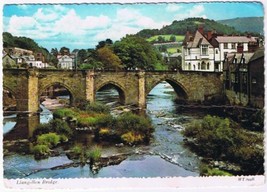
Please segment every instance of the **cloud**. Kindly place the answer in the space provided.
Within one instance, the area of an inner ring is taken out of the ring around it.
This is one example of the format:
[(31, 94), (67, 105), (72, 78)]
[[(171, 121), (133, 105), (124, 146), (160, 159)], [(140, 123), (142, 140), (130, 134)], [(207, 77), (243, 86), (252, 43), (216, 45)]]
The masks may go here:
[(205, 10), (204, 6), (202, 5), (194, 5), (191, 9), (187, 10), (184, 10), (184, 12), (179, 14), (177, 14), (175, 15), (175, 19), (180, 20), (187, 18), (194, 17), (199, 17), (206, 18), (208, 17), (204, 14)]
[(38, 20), (45, 21), (52, 21), (58, 18), (60, 16), (57, 13), (52, 10), (48, 9), (39, 8), (35, 14), (32, 16)]
[(168, 4), (166, 8), (166, 11), (171, 12), (175, 12), (181, 9), (182, 7), (182, 6), (174, 4)]
[(160, 28), (164, 25), (169, 24), (169, 22), (162, 22), (147, 16), (141, 13), (140, 10), (131, 8), (124, 8), (118, 9), (113, 14), (107, 13), (99, 15), (94, 15), (82, 16), (77, 10), (61, 5), (56, 5), (52, 6), (45, 6), (36, 10), (31, 16), (18, 16), (14, 15), (9, 18), (4, 17), (4, 24), (5, 22), (4, 30), (9, 32), (17, 36), (25, 36), (42, 43), (42, 46), (47, 45), (51, 48), (57, 42), (59, 46), (57, 47), (70, 45), (79, 48), (79, 45), (85, 47), (94, 47), (97, 42), (109, 38), (115, 41), (120, 39), (127, 34), (134, 34), (145, 28), (151, 29)]

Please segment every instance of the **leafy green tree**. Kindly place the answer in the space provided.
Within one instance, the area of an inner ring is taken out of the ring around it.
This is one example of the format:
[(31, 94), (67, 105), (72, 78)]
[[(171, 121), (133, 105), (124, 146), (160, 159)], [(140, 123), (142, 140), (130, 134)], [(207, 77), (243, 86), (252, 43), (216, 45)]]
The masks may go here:
[(108, 46), (105, 46), (97, 50), (97, 52), (99, 60), (100, 61), (103, 63), (105, 69), (113, 69), (118, 70), (123, 68), (122, 62), (121, 61), (119, 57), (115, 54), (114, 53)]
[(59, 50), (60, 54), (65, 55), (71, 54), (70, 53), (70, 49), (66, 47), (61, 47), (60, 52)]
[(160, 53), (149, 43), (144, 39), (140, 37), (133, 35), (127, 35), (127, 36), (121, 39), (121, 41), (118, 41), (113, 44), (114, 53), (119, 57), (124, 65), (125, 65), (126, 69), (134, 69), (139, 68), (137, 69), (151, 70), (155, 69), (155, 65), (158, 63), (162, 63), (162, 59)]
[(163, 43), (161, 42), (165, 42), (165, 38), (161, 36), (158, 36), (158, 42)]
[(176, 37), (173, 35), (171, 35), (169, 41), (174, 42), (176, 41)]
[(109, 46), (113, 44), (113, 41), (111, 39), (107, 39), (104, 41), (100, 41), (96, 47), (96, 49), (98, 49), (102, 48), (106, 46)]

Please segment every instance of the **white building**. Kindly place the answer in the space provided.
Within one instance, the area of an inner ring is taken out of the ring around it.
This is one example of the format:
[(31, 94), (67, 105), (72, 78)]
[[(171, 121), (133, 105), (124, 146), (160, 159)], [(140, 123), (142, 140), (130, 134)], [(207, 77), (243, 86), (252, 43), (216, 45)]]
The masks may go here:
[(184, 43), (182, 49), (182, 70), (205, 71), (213, 71), (215, 70), (214, 63), (214, 48), (204, 35), (202, 34), (200, 30), (197, 30), (193, 36), (188, 33), (186, 35)]
[(58, 60), (58, 68), (65, 69), (73, 69), (74, 67), (74, 56), (72, 55), (59, 55), (57, 56)]
[(259, 46), (259, 42), (257, 37), (245, 36), (224, 36), (210, 33), (204, 34), (203, 28), (201, 26), (193, 35), (188, 32), (185, 37), (182, 48), (182, 70), (199, 71), (207, 71), (222, 72), (223, 68), (223, 62), (227, 53), (248, 52), (254, 52)]

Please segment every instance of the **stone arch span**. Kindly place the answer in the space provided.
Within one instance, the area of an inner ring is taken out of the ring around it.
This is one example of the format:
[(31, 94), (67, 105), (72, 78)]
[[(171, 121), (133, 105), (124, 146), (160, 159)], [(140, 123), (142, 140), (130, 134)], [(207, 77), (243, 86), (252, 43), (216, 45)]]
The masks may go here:
[(107, 82), (106, 82), (100, 85), (99, 86), (96, 90), (95, 92), (101, 91), (101, 90), (106, 88), (110, 86), (111, 86), (117, 90), (119, 94), (119, 103), (121, 104), (125, 104), (126, 98), (125, 91), (123, 87), (119, 84), (113, 81), (109, 81)]
[(165, 81), (171, 85), (175, 92), (179, 100), (180, 99), (187, 100), (188, 98), (188, 91), (181, 83), (176, 81), (176, 80), (169, 78), (163, 78), (159, 80), (154, 82), (149, 86), (150, 88), (146, 90), (146, 97), (155, 86), (164, 81)]
[(18, 100), (17, 102), (17, 96), (15, 92), (10, 88), (4, 85), (3, 86), (3, 90), (2, 88), (3, 94), (3, 110), (9, 109), (10, 107), (14, 107), (16, 108)]
[(54, 82), (44, 85), (41, 89), (40, 87), (38, 95), (39, 101), (42, 94), (43, 92), (44, 94), (45, 90), (54, 85), (58, 85), (65, 88), (69, 92), (70, 98), (70, 105), (73, 105), (76, 97), (75, 98), (75, 93), (72, 89), (72, 88), (65, 84), (60, 82)]

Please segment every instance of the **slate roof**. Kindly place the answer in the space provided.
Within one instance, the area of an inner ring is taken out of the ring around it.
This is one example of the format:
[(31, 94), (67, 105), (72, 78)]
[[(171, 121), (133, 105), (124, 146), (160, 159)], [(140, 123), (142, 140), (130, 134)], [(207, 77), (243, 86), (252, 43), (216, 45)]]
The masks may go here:
[(256, 60), (257, 59), (261, 57), (264, 57), (264, 47), (260, 47), (254, 54), (251, 58), (250, 61)]
[(197, 30), (193, 38), (193, 41), (189, 41), (187, 45), (188, 48), (196, 48), (201, 46), (199, 45), (208, 45), (212, 46), (206, 38)]
[(245, 43), (252, 42), (257, 42), (257, 38), (255, 37), (239, 36), (217, 36), (215, 39), (220, 43), (228, 43), (241, 42)]

